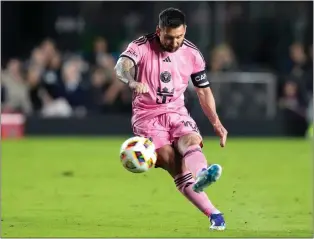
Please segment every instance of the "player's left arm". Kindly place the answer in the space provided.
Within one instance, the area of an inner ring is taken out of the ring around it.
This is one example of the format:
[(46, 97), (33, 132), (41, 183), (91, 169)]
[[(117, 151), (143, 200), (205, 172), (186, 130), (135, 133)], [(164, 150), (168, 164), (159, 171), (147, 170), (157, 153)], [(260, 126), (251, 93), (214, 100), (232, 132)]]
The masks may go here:
[(200, 52), (196, 56), (194, 68), (194, 72), (191, 76), (191, 79), (194, 86), (199, 99), (200, 104), (205, 115), (206, 115), (213, 126), (216, 132), (220, 138), (220, 145), (224, 148), (227, 136), (227, 130), (223, 126), (220, 120), (216, 111), (216, 105), (214, 97), (212, 91), (210, 87), (210, 82), (207, 76), (205, 69), (205, 62)]
[(195, 87), (197, 95), (198, 95), (199, 101), (204, 113), (208, 118), (212, 125), (214, 125), (220, 122), (218, 115), (216, 111), (216, 105), (214, 97), (210, 87), (202, 88)]

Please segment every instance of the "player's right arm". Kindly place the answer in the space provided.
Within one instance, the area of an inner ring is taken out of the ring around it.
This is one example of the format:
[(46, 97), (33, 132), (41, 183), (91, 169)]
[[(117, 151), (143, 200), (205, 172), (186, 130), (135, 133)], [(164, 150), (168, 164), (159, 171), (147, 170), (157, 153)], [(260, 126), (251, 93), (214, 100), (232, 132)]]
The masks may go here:
[(139, 63), (142, 58), (142, 52), (138, 45), (133, 42), (128, 45), (128, 46), (126, 50), (121, 54), (119, 59), (116, 64), (115, 68), (114, 68), (118, 79), (122, 82), (126, 84), (133, 90), (137, 93), (144, 93), (148, 92), (148, 89), (146, 85), (142, 83), (136, 81), (137, 64)]

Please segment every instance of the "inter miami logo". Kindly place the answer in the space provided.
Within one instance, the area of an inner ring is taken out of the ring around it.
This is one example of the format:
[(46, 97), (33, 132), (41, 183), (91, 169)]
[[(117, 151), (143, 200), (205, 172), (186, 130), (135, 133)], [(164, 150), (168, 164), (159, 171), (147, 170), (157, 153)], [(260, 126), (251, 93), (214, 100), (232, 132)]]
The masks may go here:
[(168, 103), (172, 100), (171, 99), (174, 95), (174, 88), (171, 90), (169, 90), (169, 89), (165, 87), (162, 90), (159, 86), (157, 89), (157, 94), (156, 103), (159, 104), (163, 104)]
[(165, 71), (161, 73), (160, 76), (160, 80), (164, 83), (169, 83), (171, 80), (171, 74), (167, 71)]

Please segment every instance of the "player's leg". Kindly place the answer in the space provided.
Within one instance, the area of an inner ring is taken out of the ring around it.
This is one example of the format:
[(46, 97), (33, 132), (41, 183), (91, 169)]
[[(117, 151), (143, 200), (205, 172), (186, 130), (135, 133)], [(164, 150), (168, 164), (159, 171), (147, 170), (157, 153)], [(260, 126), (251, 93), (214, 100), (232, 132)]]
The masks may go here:
[[(156, 168), (160, 168), (165, 170), (166, 171), (173, 177), (174, 177), (179, 173), (181, 172), (181, 169), (176, 167), (175, 160), (176, 156), (174, 148), (169, 144), (168, 144), (161, 147), (156, 150), (157, 154), (157, 157)], [(152, 141), (154, 140), (153, 138)]]
[(208, 198), (208, 196), (203, 192), (198, 193), (194, 191), (192, 187), (195, 183), (195, 180), (190, 171), (186, 167), (184, 161), (182, 160), (182, 156), (175, 148), (170, 145), (165, 145), (157, 150), (158, 157), (156, 166), (161, 168), (169, 172), (169, 173), (173, 178), (176, 186), (179, 191), (192, 203), (203, 213), (208, 217), (213, 216), (220, 213), (213, 205)]
[(211, 215), (213, 213), (219, 213), (219, 212), (213, 205), (210, 201), (206, 193), (202, 192), (198, 193), (194, 191), (192, 186), (195, 184), (195, 180), (192, 174), (188, 169), (186, 166), (182, 156), (177, 150), (175, 150), (176, 154), (175, 155), (175, 163), (177, 168), (182, 170), (176, 170), (177, 174), (174, 177), (174, 181), (178, 190), (192, 203), (203, 213), (207, 216)]
[(202, 139), (198, 133), (193, 132), (187, 134), (180, 137), (177, 142), (177, 146), (179, 151), (183, 156), (186, 166), (192, 173), (197, 179), (195, 185), (193, 185), (193, 189), (197, 192), (201, 192), (208, 186), (218, 180), (221, 175), (222, 170), (221, 166), (217, 164), (213, 164), (208, 167), (206, 158), (202, 151), (201, 147)]
[(181, 165), (175, 163), (176, 159), (176, 153), (171, 143), (170, 139), (170, 135), (168, 131), (167, 126), (164, 124), (165, 120), (164, 121), (165, 116), (157, 116), (155, 118), (138, 122), (133, 126), (133, 131), (135, 135), (142, 136), (150, 139), (154, 144), (156, 149), (157, 157), (156, 168), (161, 168), (166, 171), (173, 177), (181, 173), (185, 170)]
[[(218, 213), (219, 211), (212, 205), (207, 196), (204, 192), (196, 193), (192, 188), (195, 182), (195, 180), (192, 175), (187, 169), (182, 159), (182, 155), (170, 144), (170, 136), (166, 126), (162, 126), (164, 121), (160, 120), (161, 117), (157, 117), (156, 119), (148, 120), (142, 122), (138, 124), (133, 127), (134, 134), (149, 138), (154, 142), (156, 149), (157, 155), (157, 159), (156, 166), (165, 170), (174, 178), (174, 181), (178, 190), (192, 203), (202, 212), (207, 216), (214, 215), (213, 213)], [(153, 125), (155, 127), (149, 127)]]
[[(207, 161), (204, 155), (203, 155), (201, 147), (202, 139), (198, 131), (196, 124), (193, 119), (188, 116), (184, 117), (180, 116), (180, 120), (177, 119), (178, 115), (172, 115), (173, 129), (171, 133), (172, 137), (177, 139), (176, 146), (180, 154), (184, 156), (182, 161), (185, 166), (196, 178), (196, 183), (193, 178), (193, 184), (187, 185), (186, 189), (190, 189), (190, 194), (194, 196), (194, 200), (198, 202), (203, 204), (203, 207), (198, 207), (205, 215), (209, 217), (211, 224), (210, 228), (216, 230), (225, 230), (225, 222), (223, 217), (219, 210), (218, 211), (208, 198), (205, 192), (198, 190), (201, 187), (195, 188), (201, 180), (203, 186), (208, 184), (208, 177), (212, 183), (213, 179), (217, 180), (217, 175), (221, 173), (221, 167), (213, 165), (207, 168)], [(204, 182), (203, 178), (204, 174), (206, 179)], [(200, 196), (198, 199), (196, 195)], [(194, 205), (198, 205), (195, 202)], [(192, 191), (194, 195), (191, 193)]]

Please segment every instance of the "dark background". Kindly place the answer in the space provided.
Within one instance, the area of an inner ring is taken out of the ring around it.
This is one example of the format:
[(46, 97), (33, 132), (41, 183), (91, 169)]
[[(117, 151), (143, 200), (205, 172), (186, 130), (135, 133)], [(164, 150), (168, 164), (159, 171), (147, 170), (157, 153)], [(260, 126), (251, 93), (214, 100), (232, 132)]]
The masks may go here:
[[(312, 115), (313, 75), (312, 51), (313, 33), (313, 2), (233, 2), (1, 2), (1, 25), (2, 29), (1, 50), (2, 82), (1, 87), (2, 111), (7, 113), (20, 112), (27, 116), (26, 133), (47, 134), (55, 133), (72, 134), (80, 132), (84, 134), (107, 134), (110, 127), (110, 133), (130, 134), (131, 95), (125, 87), (119, 86), (112, 72), (113, 65), (125, 44), (143, 34), (154, 32), (160, 10), (171, 6), (180, 8), (187, 14), (188, 28), (187, 38), (199, 47), (207, 61), (209, 74), (212, 75), (214, 92), (217, 99), (217, 107), (222, 119), (234, 135), (283, 135), (304, 136)], [(34, 68), (39, 68), (33, 61), (31, 52), (35, 49), (43, 50), (42, 43), (47, 38), (53, 45), (52, 55), (58, 53), (62, 63), (56, 68), (52, 69), (49, 62), (40, 66), (40, 73), (33, 84), (27, 75)], [(80, 65), (76, 70), (79, 74), (77, 87), (69, 93), (62, 71), (64, 64), (74, 61), (71, 57), (80, 57)], [(187, 105), (205, 134), (211, 134), (212, 130), (199, 108), (196, 96), (191, 89), (186, 96)], [(73, 111), (66, 117), (55, 116), (43, 119), (42, 110), (49, 104), (63, 98)], [(97, 36), (109, 46), (100, 54), (110, 58), (112, 62), (101, 63), (97, 62), (97, 54), (93, 50)], [(18, 88), (28, 93), (20, 102), (30, 101), (28, 108), (21, 103), (11, 103), (17, 99), (10, 93)], [(96, 85), (92, 82), (96, 70), (110, 76), (102, 78), (101, 83)], [(52, 85), (47, 83), (47, 74), (52, 73), (57, 75), (57, 81)], [(123, 123), (123, 130), (112, 123), (112, 117), (119, 117)], [(19, 65), (16, 70), (10, 68), (17, 60)], [(42, 91), (46, 92), (46, 99), (42, 95)], [(102, 129), (96, 131), (95, 125)], [(245, 78), (245, 83), (239, 83)], [(94, 129), (88, 126), (94, 124)], [(235, 78), (233, 72), (238, 74)]]

